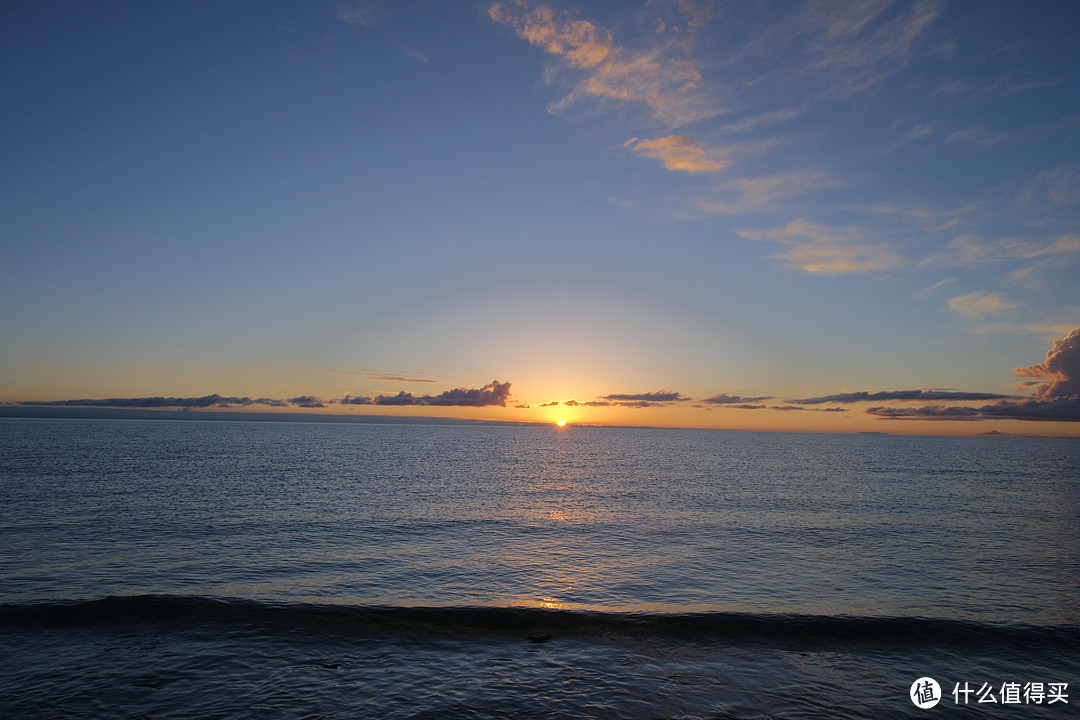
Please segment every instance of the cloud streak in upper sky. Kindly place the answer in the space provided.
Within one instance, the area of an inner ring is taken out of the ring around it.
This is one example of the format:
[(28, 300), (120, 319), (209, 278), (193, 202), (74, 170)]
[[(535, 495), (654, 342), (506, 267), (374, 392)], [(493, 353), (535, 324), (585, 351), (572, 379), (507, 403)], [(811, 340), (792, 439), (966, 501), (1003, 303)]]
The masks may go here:
[(578, 73), (581, 79), (565, 97), (549, 106), (551, 112), (560, 112), (577, 103), (589, 100), (605, 103), (638, 103), (648, 107), (655, 118), (670, 127), (678, 127), (719, 115), (721, 111), (713, 99), (700, 89), (701, 73), (696, 63), (678, 56), (678, 47), (672, 44), (636, 49), (617, 45), (610, 31), (590, 21), (577, 18), (573, 12), (549, 7), (543, 4), (533, 6), (522, 0), (492, 3), (488, 12), (490, 18), (497, 23), (509, 26), (521, 37), (559, 59), (566, 67)]

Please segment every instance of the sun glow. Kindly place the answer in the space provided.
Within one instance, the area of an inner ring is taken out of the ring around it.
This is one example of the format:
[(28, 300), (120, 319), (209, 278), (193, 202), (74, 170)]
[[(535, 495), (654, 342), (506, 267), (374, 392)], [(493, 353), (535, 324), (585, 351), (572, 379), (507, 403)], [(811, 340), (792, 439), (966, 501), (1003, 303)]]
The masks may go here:
[(566, 423), (565, 419), (561, 418), (559, 418), (555, 424), (559, 427), (563, 427), (567, 424)]

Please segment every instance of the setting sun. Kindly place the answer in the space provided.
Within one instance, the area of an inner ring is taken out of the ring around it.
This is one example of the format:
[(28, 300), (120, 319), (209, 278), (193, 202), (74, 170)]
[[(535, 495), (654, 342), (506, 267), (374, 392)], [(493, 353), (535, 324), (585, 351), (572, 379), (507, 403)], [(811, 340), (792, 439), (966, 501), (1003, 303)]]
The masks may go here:
[(557, 420), (556, 425), (559, 427), (563, 427), (566, 425), (566, 421), (562, 418), (561, 418)]

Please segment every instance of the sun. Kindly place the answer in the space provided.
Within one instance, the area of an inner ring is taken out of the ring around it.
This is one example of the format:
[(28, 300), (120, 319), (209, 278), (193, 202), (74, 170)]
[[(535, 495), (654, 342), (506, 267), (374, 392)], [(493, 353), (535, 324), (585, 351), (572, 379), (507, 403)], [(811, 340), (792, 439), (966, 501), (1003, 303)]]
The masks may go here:
[(565, 419), (561, 418), (559, 418), (555, 424), (559, 427), (563, 427), (567, 424), (566, 423)]

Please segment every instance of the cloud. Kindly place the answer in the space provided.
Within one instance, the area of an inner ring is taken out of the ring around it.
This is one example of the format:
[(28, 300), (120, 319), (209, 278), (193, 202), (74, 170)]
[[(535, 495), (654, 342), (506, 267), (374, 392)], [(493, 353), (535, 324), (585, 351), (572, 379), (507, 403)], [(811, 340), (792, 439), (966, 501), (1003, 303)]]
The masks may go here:
[[(880, 393), (867, 396), (869, 400), (886, 399), (898, 400), (917, 399), (924, 400), (1002, 398), (996, 403), (979, 407), (928, 405), (916, 408), (902, 408), (877, 406), (866, 409), (868, 414), (887, 419), (952, 420), (1007, 420), (1080, 422), (1080, 328), (1076, 328), (1065, 337), (1056, 340), (1042, 363), (1013, 370), (1018, 377), (1035, 378), (1037, 388), (1030, 398), (1018, 400), (1003, 396), (974, 393), (943, 393), (932, 391), (910, 398), (897, 395), (885, 399)], [(837, 396), (827, 398), (813, 398), (809, 401), (847, 402)], [(900, 391), (906, 393), (919, 391)]]
[(1022, 203), (1039, 207), (1048, 206), (1052, 208), (1080, 203), (1080, 169), (1076, 166), (1061, 166), (1056, 168), (1040, 173), (1024, 192), (1021, 198)]
[(655, 22), (655, 30), (657, 34), (670, 33), (676, 34), (696, 32), (706, 25), (720, 9), (710, 0), (650, 0), (649, 5), (656, 6), (659, 15)]
[(909, 13), (900, 12), (888, 18), (885, 12), (892, 4), (891, 0), (862, 0), (848, 3), (815, 1), (806, 4), (803, 20), (809, 27), (818, 27), (823, 30), (809, 45), (813, 68), (835, 74), (832, 94), (845, 97), (867, 89), (908, 63), (915, 54), (915, 44), (941, 14), (943, 5), (935, 0), (921, 0), (911, 5)]
[(973, 319), (981, 318), (987, 315), (999, 313), (1018, 306), (1000, 294), (977, 291), (969, 294), (948, 299), (946, 305), (949, 310), (966, 316)]
[(603, 396), (598, 400), (583, 402), (572, 400), (563, 401), (563, 405), (571, 407), (608, 407), (643, 408), (669, 405), (674, 402), (690, 401), (690, 399), (677, 392), (662, 390), (653, 392), (626, 394), (612, 394)]
[(547, 407), (558, 406), (560, 402), (556, 401), (551, 401), (553, 402), (543, 403), (538, 406), (540, 407)]
[(1042, 363), (1022, 368), (1016, 368), (1014, 372), (1018, 377), (1034, 378), (1042, 383), (1032, 396), (1035, 400), (1048, 401), (1060, 398), (1080, 396), (1080, 327), (1070, 333), (1067, 337), (1055, 340), (1053, 346)]
[(700, 200), (697, 207), (704, 212), (719, 215), (736, 215), (771, 211), (778, 201), (798, 196), (812, 191), (824, 189), (834, 184), (823, 173), (813, 170), (798, 170), (769, 176), (737, 179), (715, 187), (714, 191), (723, 197), (711, 200)]
[(920, 408), (899, 408), (873, 407), (868, 409), (866, 413), (889, 419), (956, 420), (1012, 420), (1068, 422), (1080, 422), (1080, 396), (1074, 396), (1045, 401), (1032, 400), (1023, 402), (1003, 402), (978, 408), (952, 406), (954, 407), (928, 406)]
[(944, 286), (949, 285), (958, 281), (958, 279), (954, 277), (947, 277), (917, 292), (916, 295), (920, 297), (928, 297), (934, 294), (938, 290)]
[(614, 403), (603, 401), (595, 401), (581, 402), (574, 400), (570, 400), (563, 402), (563, 405), (571, 407), (607, 407), (613, 405)]
[(833, 228), (798, 219), (781, 228), (763, 231), (745, 231), (738, 233), (747, 239), (777, 242), (788, 245), (790, 249), (773, 257), (787, 261), (789, 269), (822, 275), (834, 275), (881, 271), (898, 265), (903, 261), (884, 246), (865, 242), (859, 229), (854, 227)]
[(710, 158), (708, 154), (697, 141), (682, 135), (672, 135), (665, 137), (648, 140), (631, 139), (624, 144), (635, 152), (660, 160), (666, 169), (674, 171), (695, 172), (715, 172), (723, 169), (728, 163)]
[(678, 392), (674, 392), (663, 390), (658, 391), (633, 394), (613, 394), (601, 396), (602, 399), (612, 401), (635, 401), (662, 402), (685, 401), (691, 399), (683, 396)]
[(900, 390), (902, 391), (856, 392), (842, 393), (824, 396), (790, 400), (788, 402), (800, 405), (809, 405), (831, 403), (841, 403), (899, 401), (983, 400), (1006, 399), (1012, 396), (990, 393), (925, 390)]
[[(703, 399), (701, 402), (713, 404), (727, 404), (754, 403), (769, 399), (771, 399), (771, 396), (751, 397), (744, 397), (728, 395), (727, 393), (721, 393), (712, 397)], [(757, 407), (765, 407), (763, 406), (754, 406)]]
[(972, 143), (982, 145), (995, 145), (1007, 140), (1009, 136), (1005, 133), (991, 131), (986, 128), (976, 127), (951, 132), (946, 138), (946, 143)]
[(883, 247), (871, 245), (843, 246), (831, 246), (806, 243), (774, 256), (779, 259), (786, 260), (790, 269), (823, 275), (835, 275), (885, 270), (898, 264), (898, 258)]
[(287, 402), (303, 408), (324, 408), (326, 406), (321, 399), (315, 396), (309, 395), (291, 398)]
[(921, 229), (927, 232), (939, 232), (959, 224), (965, 215), (969, 214), (977, 207), (974, 203), (957, 209), (942, 211), (920, 206), (908, 207), (902, 207), (894, 205), (888, 205), (864, 207), (858, 209), (868, 213), (880, 215), (899, 215), (916, 221)]
[(738, 121), (724, 125), (721, 129), (730, 132), (743, 132), (753, 130), (757, 128), (793, 119), (803, 114), (806, 110), (806, 105), (796, 108), (787, 108), (775, 111), (766, 112), (750, 116)]
[(1013, 259), (1029, 260), (1052, 257), (1065, 254), (1080, 252), (1080, 236), (1068, 234), (1059, 236), (1049, 241), (1039, 241), (1027, 239), (1007, 237), (991, 241), (984, 241), (974, 233), (968, 233), (952, 240), (944, 250), (920, 262), (919, 266), (975, 266)]
[(905, 133), (900, 136), (887, 145), (884, 149), (885, 152), (893, 152), (903, 146), (916, 140), (928, 137), (934, 134), (935, 130), (932, 125), (922, 124), (916, 124), (908, 129)]
[(287, 406), (292, 401), (266, 398), (251, 399), (250, 397), (226, 397), (216, 394), (206, 396), (185, 398), (156, 396), (150, 397), (130, 398), (80, 399), (52, 401), (24, 401), (19, 404), (37, 406), (96, 407), (127, 408), (211, 408), (216, 407), (225, 408), (238, 406), (242, 407), (256, 405), (279, 407)]
[(325, 401), (316, 396), (310, 395), (297, 396), (286, 400), (265, 398), (253, 399), (246, 397), (225, 397), (217, 394), (192, 398), (162, 397), (87, 399), (51, 401), (24, 401), (19, 404), (37, 406), (97, 407), (126, 408), (177, 408), (188, 409), (244, 407), (258, 405), (277, 407), (297, 406), (308, 409), (326, 408), (328, 404), (355, 405), (376, 405), (469, 406), (473, 407), (496, 406), (505, 406), (510, 392), (511, 383), (495, 381), (479, 389), (457, 388), (435, 395), (416, 396), (404, 391), (392, 396), (364, 397), (355, 397), (349, 394), (340, 400)]
[(405, 48), (403, 52), (409, 58), (421, 64), (427, 64), (429, 61), (428, 56), (422, 51), (412, 48)]
[(986, 80), (974, 83), (963, 80), (957, 80), (939, 85), (931, 94), (952, 97), (960, 99), (966, 104), (995, 102), (1027, 91), (1043, 89), (1057, 85), (1058, 81), (1042, 81), (1022, 80), (1014, 73), (1010, 73), (995, 80)]
[(492, 3), (487, 13), (494, 22), (511, 27), (521, 38), (555, 56), (566, 66), (582, 76), (574, 89), (559, 101), (549, 106), (549, 111), (557, 113), (578, 102), (589, 99), (601, 102), (642, 103), (650, 109), (655, 117), (673, 128), (712, 117), (722, 111), (700, 90), (701, 74), (695, 62), (671, 55), (679, 47), (674, 43), (638, 50), (616, 45), (611, 33), (606, 29), (589, 21), (578, 19), (571, 11), (557, 10), (542, 4), (531, 8), (524, 0)]
[(412, 378), (388, 375), (371, 375), (372, 379), (379, 381), (401, 382), (420, 383), (436, 383), (441, 382), (438, 380), (427, 379), (419, 378)]
[(366, 27), (371, 27), (375, 25), (379, 14), (374, 8), (369, 5), (361, 3), (355, 3), (347, 5), (340, 5), (332, 11), (334, 16), (338, 19), (347, 23), (360, 25)]
[(459, 406), (468, 407), (505, 406), (510, 392), (511, 383), (495, 380), (479, 389), (457, 388), (435, 395), (415, 396), (403, 390), (393, 396), (377, 396), (372, 403), (378, 405), (403, 406)]
[(938, 419), (961, 420), (977, 420), (979, 413), (976, 408), (966, 407), (954, 407), (926, 406), (922, 408), (905, 408), (873, 407), (866, 409), (866, 413), (888, 419)]

